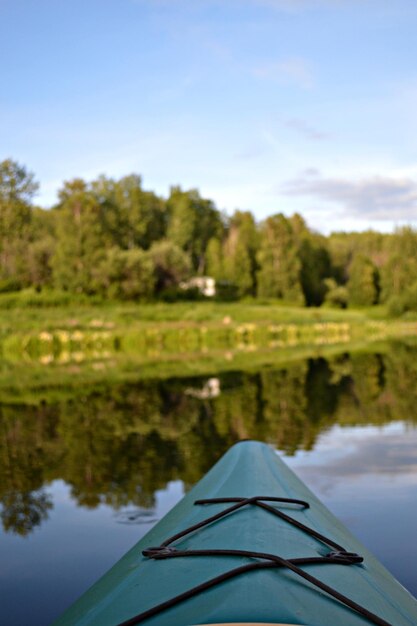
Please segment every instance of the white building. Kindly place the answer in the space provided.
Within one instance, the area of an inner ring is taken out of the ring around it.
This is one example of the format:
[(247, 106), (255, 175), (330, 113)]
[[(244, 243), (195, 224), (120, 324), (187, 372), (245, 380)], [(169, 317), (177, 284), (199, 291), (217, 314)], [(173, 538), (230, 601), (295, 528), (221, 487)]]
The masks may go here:
[(201, 277), (194, 277), (186, 281), (180, 283), (180, 288), (185, 290), (189, 289), (196, 288), (200, 291), (200, 293), (206, 297), (211, 297), (215, 296), (216, 292), (216, 288), (215, 279), (212, 277), (203, 276)]

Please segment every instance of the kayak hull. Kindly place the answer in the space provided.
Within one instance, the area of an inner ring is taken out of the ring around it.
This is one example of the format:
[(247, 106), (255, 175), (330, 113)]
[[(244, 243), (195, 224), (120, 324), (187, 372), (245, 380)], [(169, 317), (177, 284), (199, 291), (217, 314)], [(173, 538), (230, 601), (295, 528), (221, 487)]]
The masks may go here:
[[(253, 557), (220, 555), (151, 559), (141, 553), (151, 546), (159, 546), (173, 535), (223, 511), (231, 505), (222, 503), (195, 505), (199, 499), (272, 497), (302, 499), (310, 504), (309, 509), (293, 504), (271, 504), (286, 515), (342, 546), (347, 551), (361, 555), (364, 562), (348, 565), (330, 563), (305, 565), (302, 569), (394, 626), (417, 626), (417, 602), (389, 573), (364, 546), (360, 544), (283, 462), (272, 448), (262, 443), (250, 441), (234, 445), (192, 490), (104, 576), (55, 622), (54, 626), (117, 626), (127, 620), (232, 569), (257, 562)], [(253, 570), (225, 581), (143, 621), (146, 626), (177, 626), (232, 623), (295, 624), (314, 626), (362, 626), (372, 622), (285, 567)], [(285, 559), (324, 558), (333, 550), (322, 541), (256, 505), (249, 504), (187, 535), (170, 545), (178, 549), (190, 551), (231, 550), (273, 554)]]

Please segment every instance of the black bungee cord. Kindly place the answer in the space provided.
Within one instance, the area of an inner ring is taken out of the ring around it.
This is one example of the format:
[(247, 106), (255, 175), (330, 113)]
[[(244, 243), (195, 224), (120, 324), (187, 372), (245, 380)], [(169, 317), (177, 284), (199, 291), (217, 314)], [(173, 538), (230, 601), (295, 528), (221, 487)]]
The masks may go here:
[[(230, 507), (191, 526), (163, 541), (160, 546), (147, 548), (143, 552), (143, 556), (156, 560), (197, 556), (224, 556), (254, 558), (256, 561), (232, 569), (195, 586), (188, 590), (122, 622), (116, 626), (134, 626), (199, 594), (226, 581), (252, 571), (275, 568), (286, 568), (298, 575), (377, 626), (394, 626), (305, 571), (299, 566), (315, 564), (330, 564), (351, 565), (363, 562), (363, 557), (355, 553), (349, 552), (343, 547), (332, 540), (272, 506), (268, 502), (293, 504), (305, 509), (310, 507), (308, 502), (296, 499), (258, 496), (248, 498), (232, 497), (197, 500), (194, 505), (233, 503)], [(204, 550), (180, 550), (170, 545), (176, 541), (248, 505), (257, 506), (282, 519), (309, 535), (314, 537), (332, 549), (328, 554), (321, 557), (313, 557), (286, 559), (278, 555), (245, 550), (212, 549)]]

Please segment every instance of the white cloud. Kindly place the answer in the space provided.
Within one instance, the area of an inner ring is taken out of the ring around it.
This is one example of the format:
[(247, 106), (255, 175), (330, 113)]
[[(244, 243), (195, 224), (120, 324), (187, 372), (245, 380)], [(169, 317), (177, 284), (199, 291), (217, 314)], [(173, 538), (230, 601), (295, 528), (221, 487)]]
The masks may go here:
[(289, 181), (280, 187), (280, 191), (289, 196), (310, 196), (339, 205), (343, 213), (375, 220), (417, 220), (417, 180), (405, 177), (375, 176), (357, 179), (323, 177), (318, 171), (309, 169), (305, 171), (297, 178)]

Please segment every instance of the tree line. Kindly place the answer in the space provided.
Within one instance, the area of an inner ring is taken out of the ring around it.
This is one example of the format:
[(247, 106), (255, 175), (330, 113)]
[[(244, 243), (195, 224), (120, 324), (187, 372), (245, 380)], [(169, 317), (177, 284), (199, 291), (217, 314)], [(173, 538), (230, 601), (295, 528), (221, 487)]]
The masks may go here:
[(302, 216), (297, 213), (290, 217), (277, 213), (258, 223), (251, 212), (236, 210), (231, 217), (220, 211), (210, 199), (203, 198), (197, 189), (186, 190), (174, 185), (166, 199), (143, 188), (141, 176), (134, 174), (117, 179), (101, 176), (90, 182), (78, 178), (64, 183), (58, 193), (58, 202), (50, 209), (44, 209), (33, 203), (38, 186), (33, 174), (12, 159), (0, 161), (0, 292), (20, 291), (31, 286), (38, 291), (52, 289), (113, 299), (130, 300), (174, 299), (197, 296), (196, 292), (180, 290), (179, 284), (195, 276), (211, 276), (215, 278), (219, 297), (236, 299), (250, 297), (279, 299), (299, 305), (340, 307), (388, 304), (392, 314), (417, 309), (417, 231), (410, 227), (401, 228), (390, 234), (375, 232), (338, 232), (325, 236), (309, 228)]

